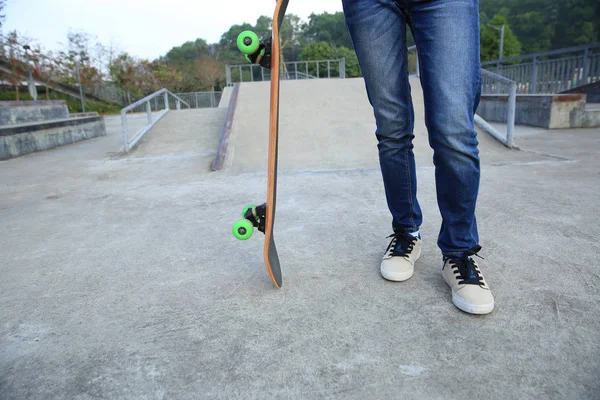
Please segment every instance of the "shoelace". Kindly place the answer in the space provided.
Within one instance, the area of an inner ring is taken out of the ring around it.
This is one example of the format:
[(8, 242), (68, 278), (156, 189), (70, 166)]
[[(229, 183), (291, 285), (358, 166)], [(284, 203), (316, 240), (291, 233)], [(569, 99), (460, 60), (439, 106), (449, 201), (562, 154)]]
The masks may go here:
[(480, 272), (476, 267), (475, 262), (471, 256), (476, 256), (484, 259), (477, 254), (482, 247), (477, 246), (465, 253), (465, 257), (461, 259), (451, 259), (452, 267), (456, 279), (461, 279), (457, 284), (465, 284), (484, 285), (483, 278)]
[(393, 238), (385, 252), (391, 250), (392, 256), (398, 256), (405, 257), (411, 253), (417, 240), (417, 238), (407, 234), (399, 233), (395, 233), (387, 237), (389, 238)]

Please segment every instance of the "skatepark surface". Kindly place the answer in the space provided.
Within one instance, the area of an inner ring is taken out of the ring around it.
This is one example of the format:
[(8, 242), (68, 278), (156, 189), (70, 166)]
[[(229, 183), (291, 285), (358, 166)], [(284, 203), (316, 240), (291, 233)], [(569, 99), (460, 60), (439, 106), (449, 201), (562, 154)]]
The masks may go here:
[(120, 119), (106, 117), (107, 136), (0, 162), (0, 220), (2, 224), (0, 263), (0, 399), (183, 399), (212, 398), (467, 399), (600, 399), (600, 174), (600, 129), (516, 131), (519, 150), (508, 150), (484, 132), (479, 133), (482, 175), (477, 214), (482, 247), (480, 265), (497, 301), (494, 312), (480, 317), (458, 311), (441, 276), (441, 257), (435, 242), (441, 221), (436, 202), (434, 172), (423, 119), (422, 97), (417, 80), (411, 80), (415, 105), (415, 149), (418, 168), (418, 196), (424, 214), (423, 253), (412, 279), (398, 284), (381, 279), (378, 267), (392, 230), (377, 159), (373, 117), (361, 79), (284, 81), (281, 88), (280, 167), (275, 235), (283, 273), (283, 288), (274, 288), (263, 266), (261, 232), (246, 241), (235, 240), (230, 229), (245, 205), (265, 200), (268, 108), (268, 83), (241, 84), (224, 170), (210, 172), (228, 108), (170, 111), (128, 155), (121, 154)]

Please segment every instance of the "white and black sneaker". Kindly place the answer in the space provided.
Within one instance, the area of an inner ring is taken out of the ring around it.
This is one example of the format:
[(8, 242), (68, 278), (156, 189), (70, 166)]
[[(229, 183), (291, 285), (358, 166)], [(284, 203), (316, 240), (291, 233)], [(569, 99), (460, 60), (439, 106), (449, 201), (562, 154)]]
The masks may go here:
[(452, 292), (452, 300), (455, 306), (468, 313), (477, 314), (486, 314), (491, 312), (494, 307), (494, 298), (481, 272), (477, 263), (471, 256), (476, 255), (481, 248), (477, 246), (466, 254), (464, 258), (458, 259), (449, 258), (445, 260), (442, 270), (442, 274), (445, 281), (451, 288)]
[(381, 264), (381, 275), (386, 279), (392, 281), (404, 281), (409, 279), (414, 273), (414, 265), (421, 255), (421, 239), (419, 235), (414, 236), (410, 234), (400, 233), (396, 233), (390, 236), (392, 239), (386, 251)]

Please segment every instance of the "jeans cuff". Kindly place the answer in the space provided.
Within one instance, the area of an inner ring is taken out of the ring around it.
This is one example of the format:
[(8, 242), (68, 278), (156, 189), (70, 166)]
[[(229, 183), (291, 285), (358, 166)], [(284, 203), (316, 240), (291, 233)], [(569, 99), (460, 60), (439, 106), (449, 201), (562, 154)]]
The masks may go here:
[(413, 233), (418, 232), (421, 230), (417, 227), (418, 228), (404, 228), (394, 229), (394, 233), (398, 233), (409, 234)]
[(449, 253), (443, 253), (443, 260), (445, 261), (448, 259), (460, 259), (465, 258), (467, 252), (453, 252)]

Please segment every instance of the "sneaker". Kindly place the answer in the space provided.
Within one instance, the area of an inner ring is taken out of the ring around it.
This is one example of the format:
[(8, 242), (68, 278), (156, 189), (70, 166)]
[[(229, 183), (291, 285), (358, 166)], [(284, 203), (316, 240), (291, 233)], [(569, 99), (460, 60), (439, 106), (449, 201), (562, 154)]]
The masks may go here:
[(455, 306), (465, 312), (475, 314), (486, 314), (491, 312), (494, 307), (494, 298), (481, 272), (477, 263), (471, 256), (476, 254), (482, 247), (478, 246), (468, 252), (464, 259), (446, 259), (442, 270), (442, 274), (445, 281), (452, 289), (452, 300)]
[(415, 237), (409, 234), (397, 233), (387, 237), (392, 239), (388, 247), (381, 263), (381, 275), (386, 279), (392, 281), (404, 281), (413, 276), (415, 263), (421, 255), (421, 238), (418, 236)]

